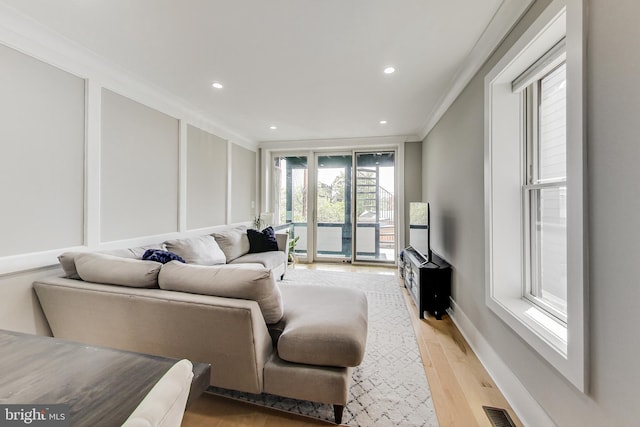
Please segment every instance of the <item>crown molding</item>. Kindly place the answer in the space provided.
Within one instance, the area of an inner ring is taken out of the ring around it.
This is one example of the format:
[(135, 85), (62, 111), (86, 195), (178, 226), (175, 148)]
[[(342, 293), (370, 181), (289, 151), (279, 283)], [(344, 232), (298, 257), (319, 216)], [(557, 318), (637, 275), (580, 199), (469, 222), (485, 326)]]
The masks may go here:
[(274, 141), (266, 141), (259, 143), (259, 148), (266, 150), (307, 150), (311, 148), (323, 150), (332, 149), (339, 149), (365, 147), (379, 147), (398, 146), (411, 139), (407, 136), (388, 136), (384, 137), (364, 137), (346, 138), (324, 139), (298, 140)]
[(454, 74), (447, 90), (445, 90), (423, 126), (420, 135), (420, 141), (424, 140), (429, 133), (446, 112), (489, 57), (494, 50), (502, 41), (522, 15), (526, 12), (534, 0), (503, 0), (496, 12), (469, 54)]

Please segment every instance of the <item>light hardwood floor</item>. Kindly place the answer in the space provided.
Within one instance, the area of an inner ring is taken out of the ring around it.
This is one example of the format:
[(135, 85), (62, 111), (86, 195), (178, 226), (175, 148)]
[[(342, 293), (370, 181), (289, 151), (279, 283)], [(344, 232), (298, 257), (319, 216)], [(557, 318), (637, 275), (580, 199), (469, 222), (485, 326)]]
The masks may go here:
[[(517, 426), (523, 426), (497, 387), (452, 321), (446, 315), (439, 321), (432, 317), (419, 320), (417, 309), (404, 287), (402, 291), (409, 309), (440, 426), (445, 427), (491, 427), (492, 425), (481, 406), (505, 408)], [(182, 427), (228, 427), (243, 426), (252, 427), (325, 426), (334, 424), (208, 394), (204, 394), (187, 409), (182, 423)], [(397, 269), (389, 267), (365, 266), (355, 266), (348, 264), (319, 264), (298, 264), (294, 268), (375, 273), (397, 276)]]

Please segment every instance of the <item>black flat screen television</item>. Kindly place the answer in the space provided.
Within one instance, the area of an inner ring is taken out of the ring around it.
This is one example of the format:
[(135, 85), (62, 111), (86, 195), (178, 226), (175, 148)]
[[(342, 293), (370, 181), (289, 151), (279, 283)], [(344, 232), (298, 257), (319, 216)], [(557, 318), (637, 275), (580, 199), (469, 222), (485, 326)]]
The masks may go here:
[(425, 262), (431, 262), (432, 254), (430, 246), (430, 208), (429, 203), (423, 202), (410, 202), (409, 241), (409, 245), (425, 259)]

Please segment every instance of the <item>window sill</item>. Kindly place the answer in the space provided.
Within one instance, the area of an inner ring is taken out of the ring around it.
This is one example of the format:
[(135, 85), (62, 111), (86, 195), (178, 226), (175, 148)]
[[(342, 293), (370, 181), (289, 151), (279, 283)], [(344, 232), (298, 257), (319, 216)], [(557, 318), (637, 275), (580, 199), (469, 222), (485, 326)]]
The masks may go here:
[(524, 298), (504, 298), (498, 299), (491, 297), (488, 305), (499, 317), (513, 329), (517, 331), (525, 341), (539, 352), (549, 352), (550, 349), (556, 353), (556, 357), (560, 357), (566, 360), (568, 348), (567, 335), (567, 326), (559, 321), (551, 315)]

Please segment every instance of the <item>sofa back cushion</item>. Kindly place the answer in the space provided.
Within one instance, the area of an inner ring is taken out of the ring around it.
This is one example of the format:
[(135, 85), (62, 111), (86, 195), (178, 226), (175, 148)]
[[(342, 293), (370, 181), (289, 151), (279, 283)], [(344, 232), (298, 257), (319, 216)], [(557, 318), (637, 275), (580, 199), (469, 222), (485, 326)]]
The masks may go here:
[[(121, 257), (135, 259), (141, 259), (146, 250), (152, 249), (156, 249), (160, 250), (164, 249), (164, 245), (149, 245), (137, 247), (100, 251), (99, 253)], [(61, 254), (58, 258), (59, 262), (65, 273), (65, 277), (73, 279), (80, 279), (75, 264), (75, 258), (80, 255), (88, 252), (73, 251), (69, 251)]]
[(157, 250), (165, 250), (164, 244), (152, 244), (154, 245), (149, 245), (127, 248), (116, 249), (99, 251), (99, 252), (104, 254), (127, 258), (136, 259), (140, 260), (145, 252), (150, 249)]
[(99, 253), (82, 253), (75, 256), (75, 267), (80, 278), (85, 281), (99, 283), (144, 288), (149, 288), (158, 287), (158, 274), (163, 264), (153, 261), (146, 261), (122, 257)]
[(266, 323), (269, 324), (278, 322), (283, 317), (283, 305), (280, 290), (271, 271), (259, 265), (245, 264), (241, 265), (206, 266), (190, 264), (183, 264), (173, 260), (163, 266), (158, 279), (161, 289), (224, 297), (257, 301)]
[(228, 263), (235, 259), (248, 253), (250, 248), (249, 240), (247, 236), (247, 226), (240, 226), (213, 233), (212, 235), (226, 256), (226, 262)]
[(226, 260), (225, 254), (221, 249), (214, 238), (208, 235), (194, 237), (181, 239), (168, 240), (163, 243), (167, 251), (174, 253), (184, 259), (186, 263), (204, 265), (212, 265), (225, 264)]

